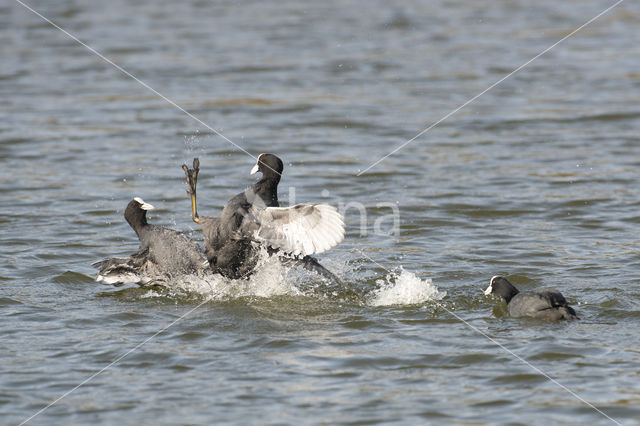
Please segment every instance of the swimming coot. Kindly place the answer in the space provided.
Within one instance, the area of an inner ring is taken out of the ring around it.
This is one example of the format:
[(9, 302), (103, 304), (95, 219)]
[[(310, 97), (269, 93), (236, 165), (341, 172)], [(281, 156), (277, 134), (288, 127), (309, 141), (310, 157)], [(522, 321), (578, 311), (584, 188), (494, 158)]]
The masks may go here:
[(264, 153), (259, 155), (257, 162), (250, 174), (262, 173), (262, 177), (246, 190), (233, 197), (225, 206), (219, 218), (199, 217), (196, 207), (196, 188), (199, 169), (199, 161), (196, 157), (193, 162), (193, 170), (183, 165), (187, 180), (188, 188), (187, 192), (191, 195), (193, 220), (200, 224), (203, 230), (206, 252), (212, 268), (224, 276), (232, 278), (246, 277), (256, 268), (260, 246), (266, 247), (271, 254), (277, 254), (284, 263), (298, 264), (327, 278), (335, 283), (341, 283), (340, 279), (325, 268), (311, 255), (321, 253), (333, 247), (342, 241), (345, 235), (343, 218), (336, 208), (327, 204), (300, 204), (289, 207), (279, 207), (277, 191), (283, 170), (283, 161), (273, 154)]
[(531, 317), (550, 320), (573, 319), (578, 318), (573, 308), (569, 306), (567, 301), (559, 291), (549, 288), (532, 291), (527, 291), (521, 292), (505, 278), (500, 276), (495, 276), (491, 278), (490, 284), (484, 292), (485, 296), (493, 294), (502, 297), (507, 303), (509, 315), (513, 317)]
[(146, 217), (146, 212), (154, 208), (151, 204), (145, 203), (140, 197), (135, 197), (126, 207), (124, 215), (126, 220), (136, 233), (140, 241), (140, 250), (128, 258), (111, 258), (92, 264), (100, 271), (95, 281), (116, 286), (120, 286), (126, 283), (136, 283), (142, 286), (158, 284), (167, 284), (170, 279), (181, 275), (204, 272), (210, 269), (206, 256), (199, 245), (181, 232), (160, 226), (149, 224)]

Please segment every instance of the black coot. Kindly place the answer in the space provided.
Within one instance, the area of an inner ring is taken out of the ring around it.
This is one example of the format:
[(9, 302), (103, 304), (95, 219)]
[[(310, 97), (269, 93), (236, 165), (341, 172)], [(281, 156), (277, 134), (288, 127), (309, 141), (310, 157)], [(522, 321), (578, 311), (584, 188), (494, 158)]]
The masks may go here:
[(168, 283), (170, 279), (181, 275), (204, 272), (210, 269), (206, 256), (199, 245), (181, 232), (148, 223), (146, 217), (146, 212), (154, 207), (137, 196), (127, 205), (124, 215), (126, 220), (136, 233), (140, 241), (140, 250), (128, 258), (113, 258), (94, 263), (93, 266), (100, 270), (96, 280), (102, 283), (120, 286), (126, 283), (136, 283), (142, 286)]
[(342, 241), (345, 235), (343, 218), (336, 208), (327, 204), (300, 204), (290, 207), (279, 207), (277, 191), (283, 169), (283, 162), (273, 154), (264, 153), (259, 155), (258, 160), (250, 174), (261, 172), (263, 176), (245, 191), (234, 196), (225, 206), (219, 218), (199, 217), (196, 208), (196, 187), (199, 168), (199, 160), (194, 158), (193, 169), (183, 165), (189, 188), (187, 192), (191, 195), (193, 220), (200, 224), (203, 230), (207, 256), (212, 268), (224, 276), (232, 278), (246, 277), (255, 269), (258, 258), (257, 254), (261, 245), (267, 247), (271, 253), (277, 253), (285, 263), (300, 264), (306, 269), (316, 272), (336, 283), (341, 285), (341, 280), (325, 268), (311, 255), (324, 252)]
[(484, 291), (485, 296), (493, 294), (502, 297), (507, 303), (508, 311), (511, 317), (530, 317), (549, 320), (574, 319), (578, 318), (573, 308), (569, 306), (567, 301), (559, 291), (549, 288), (533, 291), (527, 291), (521, 292), (505, 278), (500, 276), (495, 276), (491, 278), (489, 287)]

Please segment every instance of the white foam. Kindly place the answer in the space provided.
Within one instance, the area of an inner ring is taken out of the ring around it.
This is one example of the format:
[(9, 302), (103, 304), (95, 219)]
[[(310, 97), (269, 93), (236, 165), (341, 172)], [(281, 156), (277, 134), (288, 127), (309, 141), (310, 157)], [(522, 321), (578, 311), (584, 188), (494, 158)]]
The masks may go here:
[[(269, 298), (283, 296), (318, 296), (318, 290), (324, 284), (318, 284), (316, 275), (299, 267), (284, 265), (276, 258), (266, 255), (265, 249), (256, 272), (247, 279), (232, 280), (216, 274), (210, 274), (202, 276), (190, 275), (182, 277), (172, 282), (170, 287), (171, 291), (181, 295), (199, 295), (210, 301), (223, 301), (248, 298)], [(400, 267), (395, 271), (390, 273), (383, 279), (376, 280), (379, 287), (368, 294), (363, 302), (370, 306), (415, 305), (443, 299), (446, 295), (445, 291), (439, 291), (430, 278), (422, 280), (415, 274)], [(345, 276), (348, 261), (341, 262), (335, 260), (327, 265), (341, 276)], [(166, 297), (166, 293), (151, 290), (143, 297)], [(326, 297), (339, 296), (333, 292), (323, 295)]]
[(373, 291), (368, 303), (372, 306), (407, 305), (421, 304), (429, 301), (440, 300), (446, 296), (446, 291), (439, 291), (430, 278), (423, 280), (416, 276), (413, 272), (405, 271), (401, 266), (398, 273), (391, 273), (386, 276), (386, 281), (380, 280), (376, 281), (382, 286), (378, 289)]
[(204, 276), (198, 276), (192, 275), (183, 277), (172, 284), (172, 288), (191, 294), (199, 294), (211, 300), (225, 300), (250, 297), (267, 298), (286, 295), (297, 295), (301, 294), (292, 281), (287, 278), (288, 268), (284, 267), (275, 257), (263, 258), (255, 272), (247, 279), (240, 279), (236, 280), (225, 278), (217, 274), (212, 274)]

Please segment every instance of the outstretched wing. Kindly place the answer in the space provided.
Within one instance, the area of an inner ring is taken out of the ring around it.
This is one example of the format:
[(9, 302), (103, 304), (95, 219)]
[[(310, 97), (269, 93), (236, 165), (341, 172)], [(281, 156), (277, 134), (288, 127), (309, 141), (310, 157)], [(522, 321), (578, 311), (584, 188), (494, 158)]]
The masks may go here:
[(270, 246), (291, 254), (305, 256), (324, 252), (340, 243), (344, 238), (345, 233), (343, 217), (334, 206), (326, 204), (300, 204), (289, 207), (269, 207), (262, 209), (251, 207), (249, 212), (258, 228), (253, 230), (253, 237)]

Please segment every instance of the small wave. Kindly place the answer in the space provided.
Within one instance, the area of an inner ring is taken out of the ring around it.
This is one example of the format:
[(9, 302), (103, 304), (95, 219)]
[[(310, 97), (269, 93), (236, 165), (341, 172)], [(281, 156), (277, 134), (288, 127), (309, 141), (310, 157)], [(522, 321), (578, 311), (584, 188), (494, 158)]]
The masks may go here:
[(423, 280), (416, 276), (413, 272), (406, 271), (400, 266), (399, 273), (393, 272), (386, 276), (386, 281), (380, 280), (377, 282), (381, 287), (373, 291), (371, 295), (368, 303), (372, 306), (407, 305), (420, 304), (429, 301), (440, 300), (446, 296), (446, 291), (439, 291), (430, 278)]

